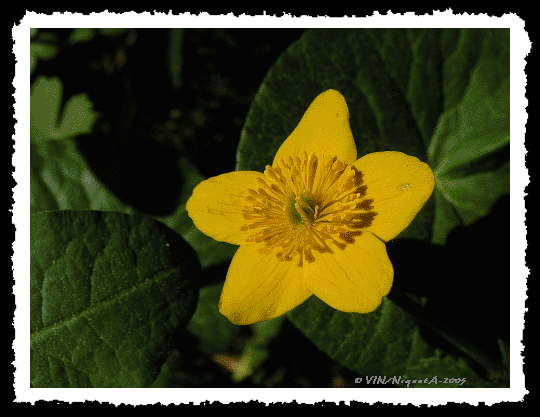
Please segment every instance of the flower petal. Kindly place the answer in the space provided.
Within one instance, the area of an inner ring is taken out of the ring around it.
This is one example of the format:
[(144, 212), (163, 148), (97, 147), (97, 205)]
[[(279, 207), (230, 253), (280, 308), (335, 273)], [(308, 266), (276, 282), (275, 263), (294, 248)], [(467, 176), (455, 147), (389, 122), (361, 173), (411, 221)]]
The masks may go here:
[(332, 245), (332, 253), (325, 252), (315, 255), (315, 261), (310, 263), (304, 263), (304, 274), (306, 285), (320, 299), (335, 309), (345, 312), (369, 313), (375, 310), (382, 302), (382, 297), (387, 295), (391, 288), (393, 280), (393, 268), (386, 252), (386, 246), (380, 239), (368, 232), (363, 232), (360, 236), (356, 237), (354, 243), (348, 245), (342, 250)]
[(261, 245), (241, 246), (232, 259), (221, 295), (219, 306), (220, 312), (236, 324), (249, 324), (277, 317), (293, 309), (312, 295), (305, 285), (302, 270), (295, 261), (280, 261), (273, 254), (261, 254), (257, 250)]
[(186, 205), (186, 210), (196, 226), (200, 231), (216, 240), (238, 245), (246, 244), (245, 240), (249, 234), (239, 228), (247, 223), (243, 216), (242, 211), (249, 188), (258, 188), (257, 178), (264, 178), (264, 174), (253, 171), (235, 171), (204, 180), (196, 186)]
[(363, 173), (363, 182), (367, 187), (366, 198), (373, 199), (373, 211), (377, 213), (371, 225), (366, 229), (385, 241), (389, 241), (395, 237), (408, 226), (432, 194), (434, 186), (434, 174), (428, 165), (417, 158), (399, 152), (390, 151), (367, 154), (358, 160), (352, 165)]
[(300, 156), (305, 150), (309, 156), (312, 152), (318, 155), (336, 156), (339, 160), (351, 165), (357, 158), (357, 152), (356, 147), (349, 124), (349, 112), (344, 98), (337, 90), (327, 90), (316, 97), (305, 113), (298, 125), (288, 138), (283, 143), (276, 154), (273, 162), (274, 166), (282, 157), (286, 162), (289, 157)]

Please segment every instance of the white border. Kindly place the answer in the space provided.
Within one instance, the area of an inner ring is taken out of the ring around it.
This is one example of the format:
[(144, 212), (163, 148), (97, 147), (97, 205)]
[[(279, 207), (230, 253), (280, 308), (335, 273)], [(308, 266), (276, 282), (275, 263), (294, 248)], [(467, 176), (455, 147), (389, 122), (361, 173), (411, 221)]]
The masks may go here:
[[(524, 189), (529, 180), (525, 164), (525, 149), (524, 145), (527, 101), (525, 97), (525, 58), (530, 51), (531, 43), (524, 29), (524, 21), (514, 15), (507, 15), (497, 18), (486, 16), (455, 16), (450, 10), (421, 16), (388, 14), (384, 16), (376, 12), (369, 18), (313, 18), (304, 16), (297, 18), (286, 15), (280, 18), (268, 15), (235, 17), (231, 14), (224, 16), (212, 16), (206, 13), (197, 16), (148, 13), (137, 14), (132, 12), (123, 14), (97, 13), (90, 15), (59, 13), (47, 16), (30, 12), (13, 28), (14, 50), (16, 58), (15, 85), (15, 110), (16, 126), (14, 164), (17, 185), (14, 190), (14, 222), (16, 226), (16, 239), (14, 243), (14, 275), (16, 282), (14, 289), (17, 306), (15, 317), (16, 338), (14, 342), (15, 358), (15, 382), (16, 402), (34, 402), (38, 400), (58, 400), (68, 402), (82, 402), (86, 400), (97, 400), (114, 404), (168, 404), (212, 402), (228, 403), (255, 400), (268, 403), (279, 402), (317, 403), (323, 400), (328, 402), (359, 401), (372, 404), (376, 402), (400, 404), (445, 404), (449, 402), (485, 403), (490, 404), (506, 401), (521, 401), (527, 392), (524, 383), (522, 345), (524, 323), (526, 280), (528, 269), (524, 264), (526, 251)], [(29, 194), (29, 138), (30, 56), (29, 29), (35, 27), (41, 28), (104, 27), (135, 27), (142, 28), (165, 27), (259, 27), (302, 27), (507, 27), (511, 29), (511, 265), (511, 389), (470, 389), (466, 388), (437, 390), (417, 388), (412, 390), (402, 389), (206, 389), (29, 389), (29, 382)]]

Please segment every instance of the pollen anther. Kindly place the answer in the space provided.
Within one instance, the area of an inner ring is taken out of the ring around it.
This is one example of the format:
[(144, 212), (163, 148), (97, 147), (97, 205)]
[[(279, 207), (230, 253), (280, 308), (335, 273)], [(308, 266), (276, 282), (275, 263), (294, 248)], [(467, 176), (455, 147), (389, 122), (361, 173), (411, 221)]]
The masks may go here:
[(366, 198), (368, 188), (363, 184), (361, 172), (335, 158), (324, 155), (309, 154), (304, 151), (301, 155), (280, 160), (273, 166), (267, 166), (264, 173), (264, 178), (257, 178), (258, 187), (249, 189), (243, 209), (243, 218), (247, 221), (240, 229), (253, 231), (247, 241), (261, 245), (259, 251), (265, 253), (274, 253), (280, 261), (288, 261), (298, 258), (298, 266), (302, 266), (304, 259), (308, 262), (315, 262), (317, 255), (313, 253), (333, 252), (332, 246), (342, 250), (349, 244), (354, 243), (354, 237), (360, 235), (363, 229), (369, 226), (377, 214), (371, 210), (373, 201)]

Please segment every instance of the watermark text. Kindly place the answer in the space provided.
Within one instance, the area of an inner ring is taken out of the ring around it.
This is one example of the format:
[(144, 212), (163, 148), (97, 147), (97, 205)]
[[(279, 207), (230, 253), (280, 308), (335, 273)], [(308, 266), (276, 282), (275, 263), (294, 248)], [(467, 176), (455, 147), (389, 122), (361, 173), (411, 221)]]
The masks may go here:
[(377, 384), (383, 385), (388, 384), (401, 385), (406, 384), (408, 388), (410, 384), (435, 385), (462, 385), (466, 382), (466, 378), (446, 378), (448, 377), (440, 378), (434, 376), (430, 378), (420, 379), (408, 379), (401, 376), (394, 376), (390, 377), (384, 376), (367, 376), (363, 378), (361, 377), (355, 378), (355, 383), (360, 383), (364, 381), (368, 384), (378, 385)]

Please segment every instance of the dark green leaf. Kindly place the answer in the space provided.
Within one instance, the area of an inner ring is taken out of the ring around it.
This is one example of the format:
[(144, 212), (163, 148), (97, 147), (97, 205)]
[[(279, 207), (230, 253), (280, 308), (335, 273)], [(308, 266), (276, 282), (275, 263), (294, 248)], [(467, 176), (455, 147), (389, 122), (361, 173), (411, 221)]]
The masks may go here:
[(193, 314), (197, 298), (197, 278), (200, 273), (200, 266), (192, 248), (170, 229), (149, 218), (122, 214), (90, 211), (35, 212), (31, 217), (31, 383), (33, 387), (145, 387), (154, 381), (168, 352), (175, 331), (185, 326)]
[(437, 243), (444, 243), (447, 235), (456, 225), (463, 224), (468, 225), (488, 213), (497, 199), (510, 192), (510, 168), (509, 157), (510, 135), (510, 93), (509, 74), (502, 81), (499, 74), (488, 71), (484, 66), (495, 66), (494, 60), (488, 60), (488, 65), (481, 61), (472, 73), (468, 90), (461, 104), (444, 113), (441, 117), (428, 151), (430, 164), (434, 169), (437, 184), (435, 217), (433, 241)]
[(408, 375), (407, 362), (413, 348), (413, 337), (416, 333), (415, 325), (401, 310), (390, 301), (385, 299), (381, 308), (370, 314), (344, 313), (333, 309), (317, 298), (313, 296), (287, 315), (291, 320), (317, 347), (339, 362), (364, 375)]
[(213, 285), (200, 288), (199, 299), (195, 313), (186, 328), (199, 339), (201, 348), (207, 353), (212, 354), (225, 351), (232, 339), (238, 332), (239, 326), (235, 325), (219, 312), (218, 305), (223, 283)]

